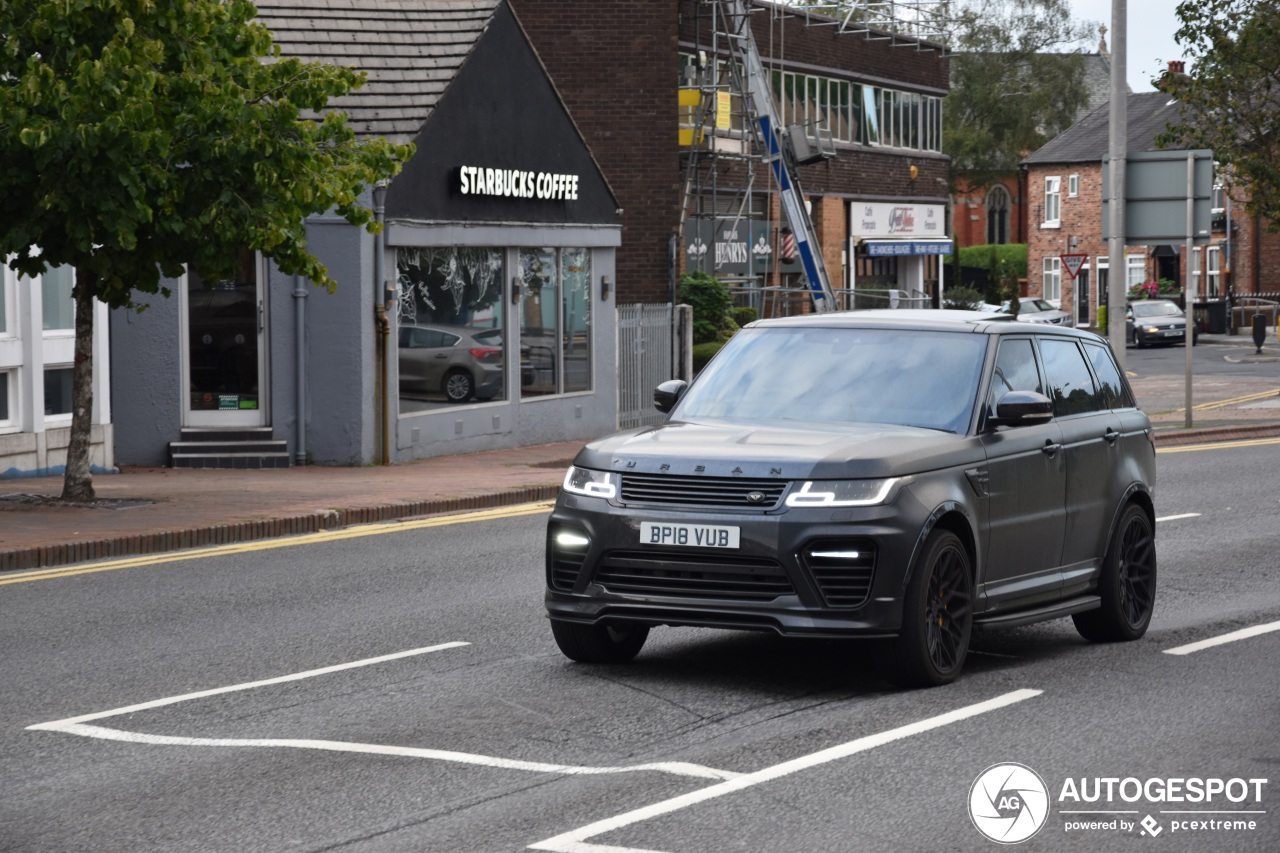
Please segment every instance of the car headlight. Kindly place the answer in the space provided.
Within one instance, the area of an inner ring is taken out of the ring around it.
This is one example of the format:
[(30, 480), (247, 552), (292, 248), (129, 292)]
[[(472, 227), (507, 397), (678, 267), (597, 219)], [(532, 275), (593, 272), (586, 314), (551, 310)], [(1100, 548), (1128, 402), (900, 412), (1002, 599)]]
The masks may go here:
[(576, 466), (570, 466), (563, 481), (563, 489), (569, 493), (586, 496), (607, 499), (613, 499), (617, 494), (618, 490), (617, 486), (618, 476), (614, 473), (583, 468)]
[(873, 506), (885, 502), (899, 478), (843, 481), (806, 481), (800, 489), (789, 494), (785, 502), (788, 507), (830, 507)]
[(1149, 333), (1158, 333), (1161, 329), (1157, 326), (1152, 325), (1147, 327), (1146, 327), (1145, 331)]

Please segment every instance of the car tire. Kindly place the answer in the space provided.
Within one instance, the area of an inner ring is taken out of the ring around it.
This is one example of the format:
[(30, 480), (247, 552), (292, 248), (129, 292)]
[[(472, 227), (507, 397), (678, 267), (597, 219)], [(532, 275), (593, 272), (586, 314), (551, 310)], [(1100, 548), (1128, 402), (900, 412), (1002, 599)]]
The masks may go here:
[(882, 674), (889, 680), (903, 687), (928, 687), (950, 683), (959, 675), (966, 657), (973, 626), (971, 559), (961, 540), (949, 530), (935, 529), (928, 537), (914, 568), (904, 599), (904, 617), (900, 635), (891, 645), (884, 660)]
[(1122, 513), (1113, 535), (1102, 568), (1098, 589), (1102, 604), (1100, 608), (1072, 615), (1077, 631), (1085, 638), (1095, 642), (1132, 641), (1144, 635), (1150, 623), (1154, 608), (1157, 568), (1153, 523), (1144, 509), (1136, 504), (1129, 504)]
[(475, 385), (473, 378), (467, 371), (460, 369), (455, 369), (448, 372), (444, 377), (442, 383), (442, 390), (448, 401), (452, 403), (460, 403), (465, 402), (473, 396)]
[(551, 624), (553, 636), (561, 652), (570, 659), (582, 663), (623, 663), (632, 660), (642, 648), (650, 630), (648, 626), (625, 624), (618, 625), (602, 624), (591, 625), (552, 619)]

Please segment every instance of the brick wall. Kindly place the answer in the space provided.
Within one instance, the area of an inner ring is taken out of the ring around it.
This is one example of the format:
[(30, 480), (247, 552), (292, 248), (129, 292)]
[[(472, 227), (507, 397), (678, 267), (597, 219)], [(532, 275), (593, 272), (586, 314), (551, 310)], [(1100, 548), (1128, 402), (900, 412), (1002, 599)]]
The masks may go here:
[(681, 197), (680, 157), (677, 140), (678, 118), (675, 102), (677, 42), (677, 0), (511, 0), (511, 5), (622, 206), (622, 244), (617, 253), (617, 301), (622, 302), (668, 302), (668, 240), (678, 227)]
[[(709, 4), (686, 0), (509, 0), (513, 8), (620, 202), (623, 241), (617, 256), (619, 302), (665, 302), (668, 298), (668, 239), (679, 227), (683, 189), (676, 100), (679, 43), (710, 42)], [(822, 219), (819, 241), (835, 287), (842, 283), (841, 254), (847, 234), (843, 208), (847, 199), (941, 201), (945, 196), (946, 158), (936, 154), (892, 152), (865, 148), (844, 148), (835, 159), (801, 168), (800, 185)], [(939, 93), (948, 88), (948, 60), (937, 53), (836, 32), (835, 27), (806, 27), (802, 18), (790, 14), (779, 17), (765, 8), (751, 18), (761, 54), (779, 56), (800, 71), (828, 73), (820, 69), (843, 69), (830, 75)], [(741, 170), (725, 169), (717, 178), (727, 188), (744, 178)], [(764, 190), (763, 168), (757, 166), (756, 188)], [(916, 180), (909, 177), (912, 164), (919, 168)]]

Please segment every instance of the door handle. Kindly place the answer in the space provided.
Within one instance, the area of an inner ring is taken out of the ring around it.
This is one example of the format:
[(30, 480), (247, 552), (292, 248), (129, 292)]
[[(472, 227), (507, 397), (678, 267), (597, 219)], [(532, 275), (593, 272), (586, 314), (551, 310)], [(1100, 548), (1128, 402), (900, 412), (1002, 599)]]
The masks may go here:
[(1053, 442), (1052, 440), (1047, 440), (1041, 450), (1048, 456), (1053, 457), (1061, 448), (1061, 444)]
[(1105, 440), (1110, 444), (1114, 444), (1120, 436), (1119, 433), (1110, 427), (1109, 426), (1104, 434)]

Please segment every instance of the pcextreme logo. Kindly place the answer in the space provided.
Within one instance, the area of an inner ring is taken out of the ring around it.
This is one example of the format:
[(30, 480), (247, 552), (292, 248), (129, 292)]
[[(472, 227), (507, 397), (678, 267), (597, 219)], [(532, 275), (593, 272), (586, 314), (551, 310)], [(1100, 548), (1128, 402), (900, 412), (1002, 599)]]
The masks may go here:
[(1045, 825), (1049, 812), (1049, 794), (1043, 779), (1034, 771), (1024, 765), (1013, 763), (1003, 763), (990, 766), (978, 776), (971, 787), (969, 799), (969, 814), (974, 825), (981, 834), (993, 841), (1003, 844), (1015, 844), (1033, 837)]

